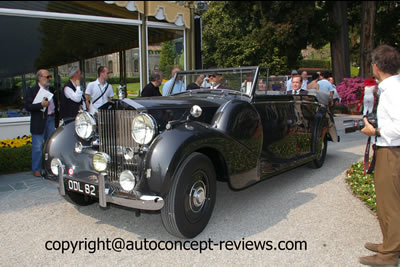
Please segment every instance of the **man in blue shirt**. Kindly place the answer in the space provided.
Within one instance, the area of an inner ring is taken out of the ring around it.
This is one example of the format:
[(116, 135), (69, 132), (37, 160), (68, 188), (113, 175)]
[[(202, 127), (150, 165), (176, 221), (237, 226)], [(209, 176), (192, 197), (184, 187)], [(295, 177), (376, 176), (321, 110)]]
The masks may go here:
[[(168, 93), (174, 79), (175, 73), (179, 71), (181, 71), (181, 69), (177, 67), (174, 67), (171, 73), (171, 79), (167, 81), (164, 85), (162, 90), (163, 92), (163, 96), (166, 96)], [(171, 94), (179, 93), (180, 92), (185, 91), (185, 87), (184, 84), (181, 79), (182, 79), (181, 75), (180, 74), (177, 78), (172, 91)]]
[(319, 91), (322, 91), (328, 93), (330, 96), (330, 106), (333, 102), (333, 99), (334, 89), (332, 85), (327, 79), (329, 75), (329, 73), (327, 72), (323, 72), (320, 77), (322, 78), (317, 82), (319, 86)]

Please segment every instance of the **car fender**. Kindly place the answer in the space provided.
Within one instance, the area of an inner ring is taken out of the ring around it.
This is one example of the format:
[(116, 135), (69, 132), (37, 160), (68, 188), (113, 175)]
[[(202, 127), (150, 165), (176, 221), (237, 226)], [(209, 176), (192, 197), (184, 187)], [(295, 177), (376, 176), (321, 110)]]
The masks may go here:
[(171, 130), (166, 130), (158, 136), (154, 140), (145, 156), (143, 175), (142, 179), (146, 179), (150, 190), (154, 193), (164, 196), (168, 193), (170, 187), (175, 173), (184, 159), (192, 153), (204, 150), (213, 151), (212, 153), (221, 155), (221, 162), (217, 163), (213, 162), (216, 172), (221, 171), (219, 168), (223, 168), (223, 171), (227, 177), (230, 184), (235, 188), (232, 178), (235, 174), (244, 173), (257, 166), (258, 155), (254, 155), (253, 151), (244, 145), (222, 131), (207, 124), (194, 121), (188, 121), (174, 126)]
[(93, 170), (92, 162), (92, 158), (91, 154), (94, 154), (96, 151), (89, 149), (85, 149), (80, 153), (75, 153), (75, 145), (79, 140), (84, 146), (88, 146), (91, 144), (82, 140), (76, 135), (75, 130), (75, 124), (76, 123), (72, 122), (64, 126), (58, 127), (46, 144), (44, 150), (44, 167), (47, 174), (53, 175), (51, 171), (50, 165), (52, 158), (58, 158), (66, 168), (66, 173), (71, 167), (75, 177), (86, 177), (92, 174), (98, 174), (94, 171), (89, 174), (88, 171)]

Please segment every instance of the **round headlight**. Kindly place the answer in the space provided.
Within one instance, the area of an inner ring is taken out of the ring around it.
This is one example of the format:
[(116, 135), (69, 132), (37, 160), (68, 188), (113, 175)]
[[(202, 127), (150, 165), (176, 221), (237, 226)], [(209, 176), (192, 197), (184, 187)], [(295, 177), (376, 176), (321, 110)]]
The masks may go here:
[(90, 139), (93, 135), (95, 131), (96, 122), (94, 118), (87, 112), (81, 112), (76, 116), (75, 121), (75, 130), (77, 135), (81, 138), (86, 140)]
[(52, 173), (56, 176), (58, 176), (59, 172), (58, 174), (58, 167), (62, 165), (61, 161), (57, 158), (53, 158), (51, 161), (50, 165)]
[(93, 166), (95, 170), (99, 172), (103, 172), (107, 169), (108, 165), (110, 162), (111, 161), (109, 156), (105, 153), (99, 152), (100, 153), (96, 153), (93, 157)]
[(152, 117), (147, 114), (139, 114), (133, 119), (131, 132), (132, 134), (133, 139), (138, 143), (144, 145), (142, 144), (147, 144), (151, 142), (154, 137), (156, 133), (156, 125), (153, 120)]
[(200, 106), (196, 105), (192, 106), (192, 107), (190, 111), (190, 114), (195, 118), (199, 118), (202, 114), (202, 110)]
[(135, 188), (136, 182), (136, 178), (132, 173), (131, 171), (127, 170), (125, 171), (124, 171), (120, 174), (120, 178), (119, 179), (121, 187), (126, 191), (130, 191)]

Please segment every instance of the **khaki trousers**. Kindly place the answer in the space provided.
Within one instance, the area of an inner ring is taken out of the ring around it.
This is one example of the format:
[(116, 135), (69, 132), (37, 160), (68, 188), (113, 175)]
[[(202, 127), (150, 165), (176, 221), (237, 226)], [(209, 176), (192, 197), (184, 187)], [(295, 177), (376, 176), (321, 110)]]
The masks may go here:
[(378, 147), (376, 153), (376, 164), (374, 178), (376, 196), (377, 214), (383, 237), (383, 243), (379, 249), (378, 257), (388, 261), (397, 262), (400, 255), (400, 147)]

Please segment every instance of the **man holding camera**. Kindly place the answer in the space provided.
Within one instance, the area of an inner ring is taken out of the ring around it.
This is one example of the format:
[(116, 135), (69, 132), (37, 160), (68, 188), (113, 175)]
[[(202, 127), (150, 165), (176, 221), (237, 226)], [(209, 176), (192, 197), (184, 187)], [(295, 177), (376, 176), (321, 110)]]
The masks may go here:
[(378, 254), (359, 258), (361, 263), (367, 265), (374, 265), (397, 266), (400, 253), (400, 154), (400, 76), (398, 72), (400, 68), (400, 53), (394, 48), (387, 45), (381, 45), (374, 50), (372, 54), (372, 67), (374, 76), (379, 80), (379, 87), (381, 93), (377, 111), (378, 128), (374, 128), (364, 117), (365, 127), (360, 131), (369, 136), (377, 136), (376, 149), (376, 163), (374, 177), (374, 181), (376, 196), (377, 214), (383, 237), (383, 244), (366, 243), (364, 247)]

